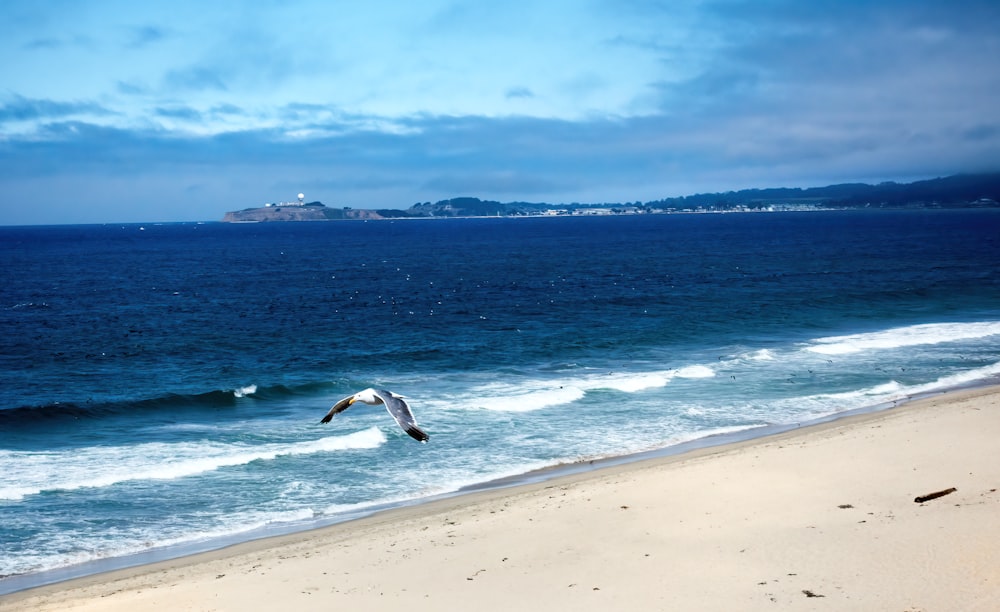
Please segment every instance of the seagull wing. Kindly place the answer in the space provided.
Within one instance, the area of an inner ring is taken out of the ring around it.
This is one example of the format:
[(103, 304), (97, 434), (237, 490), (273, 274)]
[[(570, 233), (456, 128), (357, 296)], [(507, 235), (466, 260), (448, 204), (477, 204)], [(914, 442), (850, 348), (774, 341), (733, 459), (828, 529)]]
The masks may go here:
[(399, 395), (386, 390), (376, 390), (374, 393), (385, 405), (388, 411), (400, 427), (405, 430), (408, 435), (421, 442), (426, 442), (429, 438), (428, 434), (419, 428), (412, 413), (408, 404), (403, 397)]
[(328, 423), (333, 417), (333, 416), (345, 410), (352, 405), (354, 397), (353, 395), (344, 398), (337, 402), (321, 420), (321, 423)]

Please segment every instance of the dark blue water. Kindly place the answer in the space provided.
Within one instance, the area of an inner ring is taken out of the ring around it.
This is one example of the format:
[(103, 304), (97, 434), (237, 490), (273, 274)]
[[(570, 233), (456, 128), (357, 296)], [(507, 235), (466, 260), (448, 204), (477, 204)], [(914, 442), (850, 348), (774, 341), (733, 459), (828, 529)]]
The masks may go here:
[[(807, 420), (940, 388), (986, 380), (1000, 373), (1000, 210), (896, 211), (254, 224), (184, 224), (0, 228), (0, 509), (0, 575), (29, 573), (87, 561), (239, 534), (268, 525), (308, 525), (373, 505), (413, 499), (552, 464), (666, 446), (712, 434)], [(322, 427), (317, 421), (337, 399), (368, 386), (382, 386), (407, 395), (431, 442), (417, 445), (379, 408), (353, 408)]]

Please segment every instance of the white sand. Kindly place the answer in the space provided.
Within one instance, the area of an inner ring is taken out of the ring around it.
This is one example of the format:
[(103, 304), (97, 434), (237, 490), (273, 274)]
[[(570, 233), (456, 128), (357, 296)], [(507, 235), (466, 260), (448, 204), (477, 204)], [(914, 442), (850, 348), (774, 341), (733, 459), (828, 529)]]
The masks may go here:
[[(1000, 388), (955, 392), (881, 413), (849, 418), (764, 439), (592, 471), (539, 484), (469, 494), (314, 531), (239, 545), (220, 551), (90, 577), (0, 597), (0, 610), (117, 610), (135, 612), (150, 610), (498, 610), (874, 610), (909, 611), (1000, 610)], [(952, 487), (958, 491), (920, 505), (915, 496)]]

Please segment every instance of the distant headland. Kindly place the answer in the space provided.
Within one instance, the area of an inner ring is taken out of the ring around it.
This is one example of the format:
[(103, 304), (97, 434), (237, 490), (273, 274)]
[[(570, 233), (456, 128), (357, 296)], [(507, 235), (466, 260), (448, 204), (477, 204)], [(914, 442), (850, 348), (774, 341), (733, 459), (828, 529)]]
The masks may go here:
[(907, 183), (886, 182), (875, 185), (855, 183), (809, 188), (767, 188), (684, 196), (646, 202), (587, 204), (576, 203), (562, 204), (487, 201), (472, 197), (459, 197), (435, 202), (416, 203), (407, 209), (357, 209), (350, 207), (329, 207), (317, 201), (305, 202), (301, 193), (296, 201), (272, 203), (259, 207), (227, 212), (222, 221), (231, 223), (419, 218), (492, 217), (611, 215), (698, 212), (759, 212), (861, 208), (943, 208), (1000, 206), (1000, 172), (984, 174), (967, 174)]

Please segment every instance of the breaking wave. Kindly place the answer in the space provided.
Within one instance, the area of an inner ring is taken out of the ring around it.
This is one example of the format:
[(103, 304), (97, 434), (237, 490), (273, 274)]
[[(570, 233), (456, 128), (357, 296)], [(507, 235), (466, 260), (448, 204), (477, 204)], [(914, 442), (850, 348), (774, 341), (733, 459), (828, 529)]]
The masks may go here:
[(811, 346), (806, 347), (807, 351), (827, 355), (839, 355), (871, 350), (880, 350), (972, 340), (1000, 334), (1000, 321), (988, 321), (984, 322), (923, 324), (897, 328), (876, 332), (827, 337), (815, 339)]
[(0, 499), (15, 500), (39, 493), (111, 486), (122, 482), (145, 480), (172, 480), (229, 467), (246, 465), (256, 461), (269, 461), (279, 457), (360, 449), (377, 448), (387, 441), (379, 427), (371, 428), (344, 436), (331, 436), (303, 442), (262, 444), (225, 444), (208, 441), (173, 443), (154, 442), (118, 447), (93, 447), (60, 452), (18, 451), (0, 450)]

